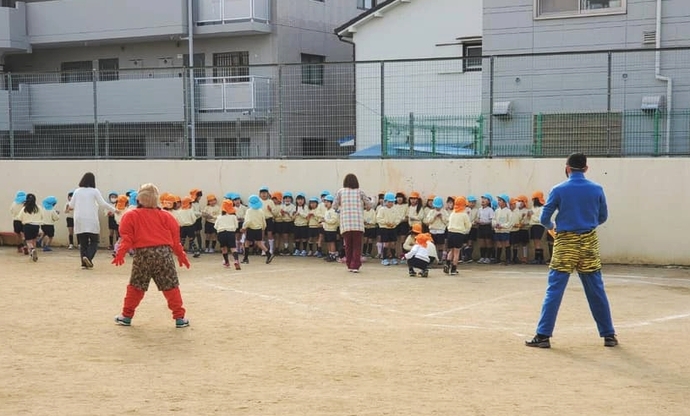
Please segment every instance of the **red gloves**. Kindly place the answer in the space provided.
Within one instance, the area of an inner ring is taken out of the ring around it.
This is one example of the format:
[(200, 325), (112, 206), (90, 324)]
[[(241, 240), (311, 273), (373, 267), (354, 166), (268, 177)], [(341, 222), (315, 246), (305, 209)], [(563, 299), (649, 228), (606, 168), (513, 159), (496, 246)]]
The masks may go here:
[(112, 261), (111, 264), (118, 266), (120, 266), (124, 264), (125, 262), (125, 257), (124, 255), (125, 251), (121, 250), (119, 250), (117, 254)]
[(188, 270), (190, 268), (190, 264), (186, 254), (183, 250), (181, 253), (182, 254), (177, 254), (179, 265), (181, 267), (185, 266)]

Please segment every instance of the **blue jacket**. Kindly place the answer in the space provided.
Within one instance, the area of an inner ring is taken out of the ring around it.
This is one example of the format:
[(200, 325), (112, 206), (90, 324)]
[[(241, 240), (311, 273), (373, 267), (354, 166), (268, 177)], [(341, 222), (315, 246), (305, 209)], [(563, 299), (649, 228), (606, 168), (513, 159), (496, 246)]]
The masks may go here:
[(551, 219), (554, 212), (558, 211), (555, 221), (557, 225), (557, 232), (566, 232), (585, 233), (593, 230), (599, 225), (604, 223), (608, 217), (608, 210), (605, 196), (602, 186), (585, 178), (584, 172), (572, 172), (567, 180), (555, 186), (550, 193), (541, 215), (540, 222), (548, 229), (552, 229), (554, 225)]

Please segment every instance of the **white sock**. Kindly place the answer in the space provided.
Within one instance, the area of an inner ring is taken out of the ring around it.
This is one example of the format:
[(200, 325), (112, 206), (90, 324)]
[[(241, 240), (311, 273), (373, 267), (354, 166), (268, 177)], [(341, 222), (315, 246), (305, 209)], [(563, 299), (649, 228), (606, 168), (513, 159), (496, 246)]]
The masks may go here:
[(377, 249), (377, 253), (380, 255), (384, 254), (383, 253), (383, 243), (379, 242), (377, 242), (376, 245)]
[(269, 249), (270, 253), (272, 253), (274, 252), (275, 240), (273, 239), (269, 239), (268, 241), (269, 245)]
[(522, 248), (523, 254), (523, 258), (526, 258), (528, 254), (528, 248), (527, 246), (523, 246)]

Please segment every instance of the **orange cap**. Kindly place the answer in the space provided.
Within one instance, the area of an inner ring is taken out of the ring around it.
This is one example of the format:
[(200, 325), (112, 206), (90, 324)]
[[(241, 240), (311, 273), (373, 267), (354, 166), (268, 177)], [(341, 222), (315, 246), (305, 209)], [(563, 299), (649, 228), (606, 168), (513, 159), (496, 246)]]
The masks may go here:
[(467, 205), (466, 199), (464, 196), (460, 196), (455, 198), (454, 203), (454, 212), (463, 212), (465, 209)]
[(532, 195), (532, 199), (537, 199), (542, 205), (545, 204), (544, 195), (542, 191), (534, 191)]
[(198, 194), (203, 192), (199, 189), (195, 188), (191, 190), (190, 190), (189, 194), (193, 201), (194, 200), (196, 199)]
[(282, 192), (276, 191), (277, 192), (273, 192), (273, 194), (271, 196), (272, 199), (277, 199), (281, 201), (282, 201), (283, 197), (283, 196)]
[(129, 202), (129, 198), (125, 195), (119, 195), (116, 202), (116, 209), (120, 211), (124, 210), (125, 209), (128, 202)]
[(174, 195), (174, 202), (176, 203), (180, 203), (181, 205), (181, 197), (177, 195)]
[(169, 193), (165, 192), (164, 192), (160, 194), (159, 199), (161, 203), (163, 203), (167, 195), (168, 197)]
[(417, 223), (415, 225), (414, 223), (411, 229), (412, 234), (413, 233), (420, 234), (422, 233), (422, 228), (421, 224)]
[(419, 199), (421, 196), (419, 192), (415, 191), (413, 191), (412, 193), (411, 191), (409, 198), (415, 198)]
[(416, 243), (423, 247), (427, 247), (427, 243), (433, 238), (427, 233), (422, 233), (417, 235), (415, 239)]
[(181, 208), (184, 209), (189, 209), (191, 208), (192, 200), (193, 202), (192, 198), (187, 196), (187, 197), (182, 198), (182, 204)]
[(217, 201), (217, 199), (215, 195), (213, 194), (208, 194), (207, 197), (207, 202), (216, 201)]
[(223, 201), (222, 205), (222, 209), (225, 213), (230, 214), (235, 214), (236, 211), (232, 200), (227, 200), (227, 199)]
[(167, 193), (166, 193), (164, 197), (165, 198), (162, 198), (161, 204), (163, 208), (172, 209), (174, 205), (175, 200), (174, 195)]
[(516, 199), (521, 202), (522, 202), (525, 207), (528, 205), (528, 200), (526, 196), (524, 195), (519, 195)]
[(435, 195), (434, 194), (430, 194), (427, 198), (427, 201), (432, 201), (435, 197)]

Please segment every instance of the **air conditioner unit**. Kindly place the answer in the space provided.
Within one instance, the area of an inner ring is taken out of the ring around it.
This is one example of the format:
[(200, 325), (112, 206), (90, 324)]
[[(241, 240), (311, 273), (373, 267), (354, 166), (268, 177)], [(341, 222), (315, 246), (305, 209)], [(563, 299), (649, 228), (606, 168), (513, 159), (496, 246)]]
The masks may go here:
[(665, 108), (665, 95), (659, 95), (657, 96), (644, 96), (642, 99), (641, 110), (644, 112), (653, 112), (661, 110)]
[(505, 101), (501, 102), (493, 102), (493, 116), (498, 117), (506, 118), (510, 118), (512, 114), (513, 109), (512, 108), (512, 101)]

